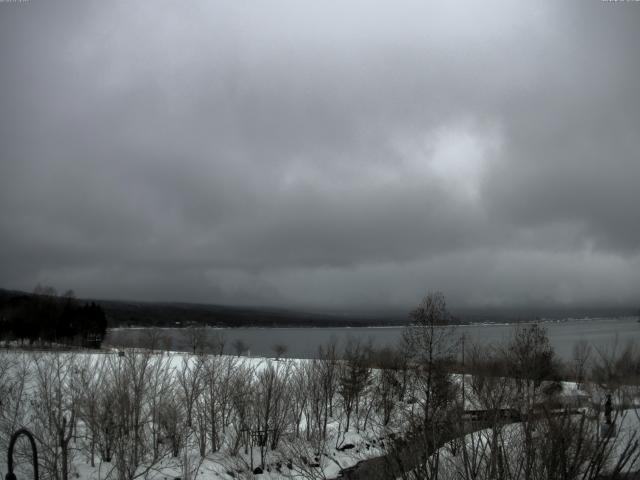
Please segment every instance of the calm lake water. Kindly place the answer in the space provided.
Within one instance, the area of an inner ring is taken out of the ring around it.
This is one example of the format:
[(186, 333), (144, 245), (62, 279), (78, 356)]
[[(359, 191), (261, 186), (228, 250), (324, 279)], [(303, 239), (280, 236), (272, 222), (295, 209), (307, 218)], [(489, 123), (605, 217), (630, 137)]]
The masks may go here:
[[(316, 354), (319, 346), (325, 345), (333, 339), (343, 345), (350, 338), (372, 343), (375, 347), (394, 346), (398, 344), (402, 333), (403, 327), (374, 327), (370, 328), (205, 328), (204, 335), (210, 340), (216, 335), (223, 335), (225, 342), (225, 353), (234, 353), (233, 342), (240, 340), (247, 344), (250, 356), (273, 356), (273, 345), (280, 344), (286, 346), (287, 350), (285, 356), (296, 358), (311, 358)], [(636, 318), (604, 318), (597, 319), (568, 320), (543, 322), (551, 342), (557, 354), (566, 359), (571, 357), (574, 346), (578, 341), (587, 341), (595, 347), (603, 349), (621, 348), (630, 342), (640, 342), (640, 324)], [(475, 324), (454, 328), (458, 336), (464, 335), (468, 344), (472, 342), (487, 344), (495, 344), (509, 340), (513, 334), (514, 325), (494, 324)], [(150, 330), (142, 328), (122, 328), (110, 330), (105, 341), (106, 346), (147, 346)], [(162, 346), (179, 351), (190, 351), (188, 329), (165, 328), (157, 330), (164, 339), (160, 342)]]

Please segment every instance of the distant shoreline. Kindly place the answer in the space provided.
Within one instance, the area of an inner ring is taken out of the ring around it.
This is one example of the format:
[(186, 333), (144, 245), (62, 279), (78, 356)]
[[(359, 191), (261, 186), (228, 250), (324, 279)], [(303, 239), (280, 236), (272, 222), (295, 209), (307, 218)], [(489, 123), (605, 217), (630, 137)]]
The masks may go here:
[[(201, 325), (195, 324), (187, 325), (165, 326), (150, 326), (146, 325), (110, 327), (107, 329), (111, 331), (126, 330), (146, 330), (150, 329), (167, 330), (176, 330), (192, 328), (202, 328), (210, 330), (262, 329), (266, 330), (281, 329), (355, 329), (359, 328), (374, 329), (391, 329), (402, 328), (413, 325), (406, 322), (406, 324), (366, 325), (337, 325), (333, 324), (327, 325), (272, 325), (268, 326), (262, 325)], [(529, 325), (539, 323), (546, 324), (576, 322), (574, 323), (613, 320), (630, 320), (637, 317), (632, 316), (615, 316), (610, 317), (594, 317), (551, 319), (528, 320), (504, 322), (479, 322), (453, 323), (446, 326), (453, 327), (473, 327), (498, 326)]]

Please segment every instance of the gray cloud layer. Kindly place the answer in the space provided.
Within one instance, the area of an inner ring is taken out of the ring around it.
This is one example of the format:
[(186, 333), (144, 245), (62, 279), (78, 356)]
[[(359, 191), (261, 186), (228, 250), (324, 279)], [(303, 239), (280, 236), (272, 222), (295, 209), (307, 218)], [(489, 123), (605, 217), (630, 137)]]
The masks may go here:
[(246, 3), (234, 1), (33, 1), (0, 4), (0, 197), (0, 285), (29, 289), (38, 281), (76, 290), (78, 294), (105, 297), (344, 307), (412, 305), (426, 289), (441, 289), (457, 305), (620, 303), (637, 301), (640, 290), (640, 218), (638, 184), (640, 177), (640, 4), (633, 2), (474, 2), (282, 1)]

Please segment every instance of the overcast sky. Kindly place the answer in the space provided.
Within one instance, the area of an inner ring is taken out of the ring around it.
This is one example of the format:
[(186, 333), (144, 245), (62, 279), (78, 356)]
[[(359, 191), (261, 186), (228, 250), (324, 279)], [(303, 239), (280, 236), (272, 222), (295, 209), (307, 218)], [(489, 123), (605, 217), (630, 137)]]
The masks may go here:
[(316, 0), (203, 1), (153, 0), (52, 1), (0, 2), (0, 287), (31, 290), (38, 282), (92, 297), (338, 308), (410, 307), (428, 290), (441, 289), (454, 306), (640, 303), (640, 3), (595, 1), (463, 2)]

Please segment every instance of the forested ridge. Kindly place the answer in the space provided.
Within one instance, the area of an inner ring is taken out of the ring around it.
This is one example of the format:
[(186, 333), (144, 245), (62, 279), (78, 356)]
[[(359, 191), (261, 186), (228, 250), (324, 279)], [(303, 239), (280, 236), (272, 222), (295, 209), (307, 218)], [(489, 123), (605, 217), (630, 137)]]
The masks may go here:
[(94, 302), (83, 302), (76, 299), (72, 291), (68, 291), (60, 296), (54, 288), (38, 286), (32, 294), (17, 292), (4, 292), (0, 297), (0, 340), (11, 340), (23, 343), (43, 345), (68, 345), (99, 348), (106, 333), (107, 321), (103, 308)]

